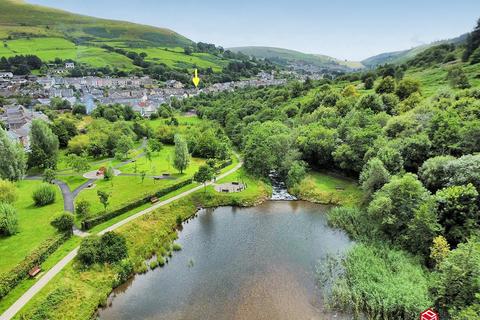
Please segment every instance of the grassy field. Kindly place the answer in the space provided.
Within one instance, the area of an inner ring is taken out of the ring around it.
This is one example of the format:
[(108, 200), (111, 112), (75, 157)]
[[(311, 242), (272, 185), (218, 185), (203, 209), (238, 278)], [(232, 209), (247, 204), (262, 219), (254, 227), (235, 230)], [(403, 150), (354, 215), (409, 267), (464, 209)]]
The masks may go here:
[[(262, 182), (246, 176), (241, 172), (225, 179), (230, 181), (240, 179), (247, 181), (249, 187), (243, 192), (232, 194), (218, 194), (210, 186), (205, 193), (201, 190), (188, 197), (172, 203), (140, 218), (122, 227), (117, 231), (126, 237), (130, 260), (135, 263), (135, 271), (144, 271), (146, 267), (145, 261), (163, 247), (169, 247), (175, 235), (175, 229), (177, 216), (187, 219), (195, 213), (197, 205), (237, 204), (242, 203), (255, 203), (269, 195), (269, 187)], [(75, 261), (70, 264), (45, 287), (40, 293), (36, 295), (14, 319), (32, 319), (41, 314), (50, 319), (87, 319), (91, 317), (99, 304), (105, 303), (115, 278), (115, 271), (109, 265), (95, 266), (86, 270), (79, 268), (78, 263)], [(56, 299), (60, 294), (62, 299)]]
[(56, 198), (55, 203), (44, 207), (35, 207), (31, 196), (34, 191), (42, 182), (40, 181), (31, 181), (25, 180), (17, 183), (18, 189), (17, 191), (18, 199), (15, 204), (18, 213), (19, 229), (18, 233), (9, 237), (0, 237), (0, 273), (7, 272), (26, 257), (32, 251), (44, 241), (57, 233), (56, 229), (50, 225), (50, 221), (59, 213), (63, 212), (63, 199), (59, 188), (55, 186), (56, 192)]
[(355, 181), (347, 178), (332, 174), (333, 173), (311, 171), (301, 183), (290, 190), (293, 194), (304, 200), (325, 204), (338, 204), (348, 206), (355, 206), (360, 203), (362, 196), (362, 192)]
[(61, 38), (54, 38), (47, 37), (43, 38), (18, 39), (14, 40), (4, 40), (0, 45), (0, 57), (4, 56), (9, 57), (17, 55), (34, 54), (44, 61), (52, 61), (56, 58), (67, 59), (71, 59), (78, 62), (87, 64), (93, 67), (102, 67), (107, 65), (125, 70), (132, 70), (136, 68), (130, 59), (117, 53), (109, 52), (101, 48), (90, 46), (76, 45), (71, 41)]

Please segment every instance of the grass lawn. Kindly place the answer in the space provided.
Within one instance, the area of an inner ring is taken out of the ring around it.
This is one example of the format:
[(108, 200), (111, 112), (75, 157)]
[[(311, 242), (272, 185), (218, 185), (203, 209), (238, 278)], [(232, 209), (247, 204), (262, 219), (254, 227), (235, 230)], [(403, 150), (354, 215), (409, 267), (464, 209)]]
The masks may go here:
[(19, 232), (13, 236), (7, 237), (0, 237), (0, 273), (7, 272), (26, 257), (32, 251), (44, 241), (57, 233), (56, 229), (50, 225), (51, 220), (59, 213), (63, 212), (63, 199), (59, 188), (55, 186), (56, 192), (56, 198), (55, 203), (44, 207), (35, 207), (31, 196), (36, 188), (41, 185), (42, 181), (35, 181), (25, 180), (17, 183), (18, 188), (17, 192), (18, 196), (15, 206), (18, 212)]
[(337, 204), (349, 206), (356, 206), (361, 200), (362, 196), (362, 192), (356, 181), (326, 172), (321, 172), (311, 171), (301, 183), (290, 190), (291, 193), (304, 200), (325, 204)]
[[(62, 259), (70, 252), (76, 247), (80, 244), (81, 238), (74, 236), (68, 240), (63, 244), (53, 253), (41, 264), (42, 274), (49, 270)], [(26, 278), (13, 289), (7, 296), (3, 297), (0, 301), (0, 314), (6, 310), (28, 290), (32, 286), (41, 278), (41, 276), (36, 278)]]

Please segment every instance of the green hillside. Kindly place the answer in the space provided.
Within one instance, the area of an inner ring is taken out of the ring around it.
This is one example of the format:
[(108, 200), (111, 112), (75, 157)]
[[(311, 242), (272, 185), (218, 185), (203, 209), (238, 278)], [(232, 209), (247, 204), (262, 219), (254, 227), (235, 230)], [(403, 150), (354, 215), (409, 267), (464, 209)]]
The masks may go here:
[(310, 64), (319, 67), (326, 67), (342, 69), (360, 68), (364, 67), (360, 63), (354, 62), (342, 61), (325, 55), (315, 54), (308, 54), (293, 50), (272, 47), (250, 46), (245, 47), (240, 47), (228, 48), (235, 52), (241, 52), (247, 55), (259, 58), (267, 58), (272, 60), (281, 64), (294, 63), (299, 63)]
[(80, 15), (59, 10), (36, 5), (32, 5), (20, 0), (0, 0), (0, 57), (9, 57), (17, 55), (33, 54), (45, 61), (51, 61), (56, 58), (69, 59), (97, 68), (107, 66), (113, 67), (123, 70), (132, 70), (137, 68), (131, 59), (126, 56), (112, 50), (117, 48), (139, 53), (144, 52), (148, 54), (146, 61), (165, 64), (173, 68), (191, 69), (195, 67), (204, 68), (211, 68), (215, 71), (219, 71), (228, 64), (228, 60), (208, 53), (193, 53), (189, 55), (185, 54), (183, 48), (195, 44), (190, 40), (168, 29), (137, 24), (128, 22), (103, 19)]
[(406, 50), (391, 52), (384, 53), (370, 57), (360, 62), (364, 65), (368, 67), (372, 67), (388, 63), (396, 64), (403, 63), (410, 59), (414, 57), (418, 54), (434, 46), (447, 43), (457, 44), (465, 41), (467, 35), (465, 34), (458, 37), (449, 40), (439, 41), (419, 46)]

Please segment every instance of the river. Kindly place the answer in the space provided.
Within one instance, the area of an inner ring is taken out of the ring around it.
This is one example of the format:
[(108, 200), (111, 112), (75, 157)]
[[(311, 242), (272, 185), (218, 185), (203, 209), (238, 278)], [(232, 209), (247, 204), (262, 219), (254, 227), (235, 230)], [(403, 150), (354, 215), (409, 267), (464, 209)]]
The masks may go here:
[(325, 215), (328, 207), (301, 201), (268, 201), (259, 206), (250, 208), (223, 207), (215, 209), (202, 210), (197, 217), (185, 224), (177, 242), (182, 245), (182, 251), (177, 252), (166, 266), (134, 277), (111, 294), (107, 308), (99, 310), (99, 319), (295, 319), (329, 319), (338, 316), (328, 314), (322, 309), (319, 289), (315, 285), (315, 266), (319, 259), (327, 255), (345, 251), (352, 243), (343, 232), (328, 227)]

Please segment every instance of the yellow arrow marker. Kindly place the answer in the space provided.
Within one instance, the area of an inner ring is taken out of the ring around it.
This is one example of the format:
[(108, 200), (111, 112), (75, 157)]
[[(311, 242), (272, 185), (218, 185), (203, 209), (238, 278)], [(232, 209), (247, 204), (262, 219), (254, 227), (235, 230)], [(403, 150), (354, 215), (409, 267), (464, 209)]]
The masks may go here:
[(196, 88), (197, 87), (198, 87), (200, 80), (199, 76), (198, 78), (198, 73), (197, 69), (195, 69), (194, 74), (194, 76), (192, 80)]

